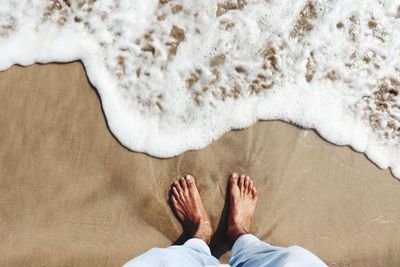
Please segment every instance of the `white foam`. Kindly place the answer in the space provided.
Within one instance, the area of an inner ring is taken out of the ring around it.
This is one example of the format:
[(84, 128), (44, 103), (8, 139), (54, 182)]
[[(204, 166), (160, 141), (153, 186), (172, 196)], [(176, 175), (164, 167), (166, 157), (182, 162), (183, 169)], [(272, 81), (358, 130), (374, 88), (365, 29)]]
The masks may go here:
[(385, 0), (338, 0), (334, 1), (248, 0), (227, 1), (221, 0), (148, 0), (144, 1), (124, 0), (28, 0), (24, 1), (0, 0), (0, 70), (5, 70), (14, 64), (29, 65), (35, 62), (67, 62), (79, 59), (83, 61), (90, 81), (98, 89), (110, 129), (123, 144), (131, 149), (160, 157), (170, 157), (188, 150), (202, 148), (232, 128), (246, 128), (258, 120), (279, 119), (317, 130), (328, 141), (341, 145), (350, 145), (356, 150), (364, 153), (381, 168), (391, 168), (394, 175), (400, 178), (400, 102), (398, 92), (400, 88), (400, 2)]

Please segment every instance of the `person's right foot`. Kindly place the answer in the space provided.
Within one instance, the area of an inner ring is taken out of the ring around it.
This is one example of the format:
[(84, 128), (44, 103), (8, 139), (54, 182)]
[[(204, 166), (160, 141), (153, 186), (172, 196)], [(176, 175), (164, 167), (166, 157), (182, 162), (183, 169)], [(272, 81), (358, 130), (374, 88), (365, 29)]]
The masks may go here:
[(234, 242), (241, 236), (249, 233), (251, 221), (253, 217), (257, 201), (257, 196), (256, 189), (254, 183), (250, 177), (242, 175), (240, 177), (236, 172), (230, 176), (229, 186), (230, 190), (230, 209), (227, 233), (230, 240)]
[(202, 239), (209, 245), (212, 234), (212, 228), (210, 218), (205, 210), (196, 185), (194, 177), (190, 175), (186, 175), (172, 185), (172, 194), (170, 197), (170, 201), (179, 220), (185, 229), (191, 237)]

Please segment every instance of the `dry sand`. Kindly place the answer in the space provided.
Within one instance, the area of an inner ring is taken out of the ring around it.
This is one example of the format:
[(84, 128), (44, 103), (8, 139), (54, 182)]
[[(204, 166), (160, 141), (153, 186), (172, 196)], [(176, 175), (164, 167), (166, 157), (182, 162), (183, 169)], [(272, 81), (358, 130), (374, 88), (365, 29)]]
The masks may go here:
[(340, 147), (327, 143), (311, 130), (305, 130), (280, 122), (261, 122), (246, 130), (230, 132), (203, 150), (185, 153), (175, 158), (162, 160), (129, 151), (119, 144), (107, 128), (98, 97), (87, 81), (82, 65), (77, 62), (66, 65), (37, 65), (29, 67), (14, 67), (0, 74), (0, 266), (117, 266), (152, 247), (168, 246), (179, 238), (181, 229), (165, 201), (170, 183), (181, 175), (189, 173), (196, 175), (201, 194), (217, 231), (213, 246), (213, 252), (225, 262), (229, 256), (228, 247), (223, 236), (226, 214), (224, 207), (228, 174), (234, 171), (249, 174), (254, 178), (259, 194), (259, 200), (253, 230), (262, 239), (275, 245), (285, 246), (295, 244), (301, 245), (318, 255), (331, 266), (400, 266), (400, 182), (391, 176), (389, 170), (380, 170), (363, 156), (347, 147)]

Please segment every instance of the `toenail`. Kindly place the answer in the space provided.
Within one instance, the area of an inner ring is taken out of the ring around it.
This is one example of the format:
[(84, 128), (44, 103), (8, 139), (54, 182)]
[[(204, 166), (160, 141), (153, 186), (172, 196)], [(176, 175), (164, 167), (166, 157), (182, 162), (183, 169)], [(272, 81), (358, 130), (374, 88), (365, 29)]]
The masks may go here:
[(237, 173), (233, 173), (232, 176), (232, 177), (236, 179), (237, 177), (238, 179), (238, 174)]
[(189, 175), (187, 175), (186, 178), (187, 181), (191, 181), (191, 176)]

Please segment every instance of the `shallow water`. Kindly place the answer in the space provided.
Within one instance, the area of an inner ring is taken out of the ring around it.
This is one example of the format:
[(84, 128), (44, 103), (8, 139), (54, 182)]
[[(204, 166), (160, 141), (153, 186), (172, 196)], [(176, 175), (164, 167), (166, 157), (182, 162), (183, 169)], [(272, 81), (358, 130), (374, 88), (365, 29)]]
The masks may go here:
[(0, 70), (4, 70), (15, 64), (29, 65), (38, 62), (67, 62), (80, 59), (84, 64), (91, 83), (98, 89), (110, 128), (117, 138), (130, 149), (161, 157), (170, 157), (191, 149), (201, 149), (230, 129), (247, 127), (260, 119), (280, 119), (317, 130), (328, 141), (341, 145), (349, 144), (355, 149), (364, 153), (381, 168), (391, 168), (395, 176), (400, 177), (400, 101), (398, 93), (400, 88), (399, 42), (400, 38), (400, 1), (379, 0), (305, 1), (244, 0), (230, 1), (106, 0), (102, 1), (90, 0), (22, 1), (0, 0)]

